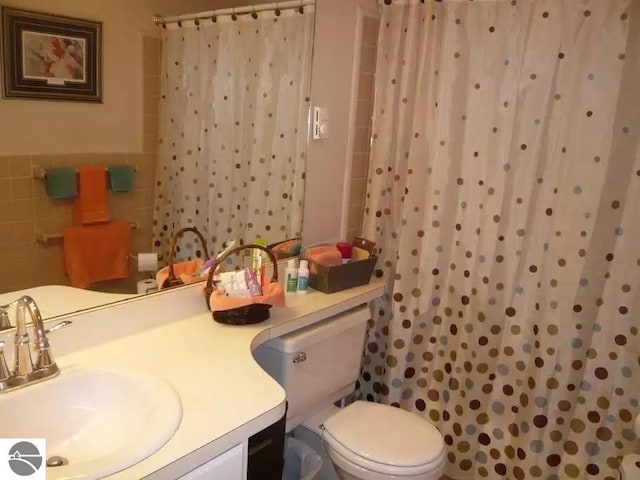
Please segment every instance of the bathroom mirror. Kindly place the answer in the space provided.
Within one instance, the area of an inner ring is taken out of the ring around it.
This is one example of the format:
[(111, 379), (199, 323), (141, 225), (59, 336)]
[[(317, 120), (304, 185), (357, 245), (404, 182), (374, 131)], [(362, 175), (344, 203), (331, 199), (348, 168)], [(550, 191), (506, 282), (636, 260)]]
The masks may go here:
[[(204, 237), (210, 256), (220, 250), (225, 241), (260, 242), (268, 245), (301, 236), (308, 129), (314, 14), (312, 1), (278, 2), (278, 11), (260, 0), (147, 0), (140, 2), (117, 0), (110, 2), (60, 2), (46, 6), (48, 14), (103, 22), (102, 69), (104, 92), (102, 104), (0, 98), (0, 242), (4, 254), (0, 260), (0, 305), (27, 293), (46, 305), (42, 314), (47, 318), (155, 291), (140, 286), (139, 281), (155, 277), (155, 270), (139, 273), (137, 254), (155, 252), (159, 257), (158, 269), (165, 264), (173, 235), (183, 227), (197, 227)], [(55, 199), (48, 192), (47, 170), (65, 168), (77, 171), (84, 166), (104, 167), (107, 180), (112, 166), (130, 166), (134, 183), (127, 191), (108, 191), (109, 219), (126, 222), (131, 230), (131, 247), (126, 249), (126, 278), (92, 282), (81, 289), (72, 288), (65, 257), (64, 230), (75, 222), (74, 207), (78, 197)], [(201, 241), (188, 235), (176, 243), (176, 263), (205, 256)], [(37, 0), (11, 0), (2, 4), (18, 9), (42, 11), (44, 7)], [(32, 51), (45, 68), (55, 46), (39, 44)]]

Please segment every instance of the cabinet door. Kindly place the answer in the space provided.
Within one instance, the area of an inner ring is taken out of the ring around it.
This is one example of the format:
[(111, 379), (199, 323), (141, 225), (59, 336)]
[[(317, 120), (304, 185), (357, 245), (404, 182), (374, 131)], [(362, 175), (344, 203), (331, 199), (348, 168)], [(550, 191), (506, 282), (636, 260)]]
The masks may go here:
[(243, 480), (246, 478), (245, 471), (245, 452), (244, 445), (238, 445), (193, 470), (180, 478), (180, 480)]

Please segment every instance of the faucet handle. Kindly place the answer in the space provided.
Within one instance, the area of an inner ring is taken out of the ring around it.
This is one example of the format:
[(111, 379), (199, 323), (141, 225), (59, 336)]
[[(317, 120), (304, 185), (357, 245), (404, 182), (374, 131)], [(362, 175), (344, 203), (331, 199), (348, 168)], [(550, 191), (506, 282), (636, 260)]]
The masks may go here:
[(3, 307), (0, 307), (0, 331), (12, 328), (12, 326), (10, 322), (7, 308), (5, 306), (1, 306)]
[(4, 382), (11, 377), (11, 373), (7, 365), (4, 353), (5, 340), (0, 340), (0, 383)]
[(45, 330), (45, 333), (48, 334), (52, 333), (58, 330), (68, 326), (72, 324), (74, 322), (67, 320), (60, 322), (52, 327), (48, 329)]

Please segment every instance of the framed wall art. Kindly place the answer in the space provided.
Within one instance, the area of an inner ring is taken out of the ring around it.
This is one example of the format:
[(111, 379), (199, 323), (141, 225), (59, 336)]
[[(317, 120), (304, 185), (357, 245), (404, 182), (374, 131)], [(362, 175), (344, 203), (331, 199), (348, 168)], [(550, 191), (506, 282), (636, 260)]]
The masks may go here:
[(3, 98), (42, 99), (66, 101), (102, 102), (102, 23), (98, 22), (2, 7), (2, 20)]

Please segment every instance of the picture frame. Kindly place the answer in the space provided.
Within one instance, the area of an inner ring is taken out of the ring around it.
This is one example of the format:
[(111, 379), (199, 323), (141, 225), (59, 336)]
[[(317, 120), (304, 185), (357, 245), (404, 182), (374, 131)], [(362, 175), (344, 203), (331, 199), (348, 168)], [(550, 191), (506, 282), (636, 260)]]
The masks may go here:
[(62, 101), (93, 102), (102, 103), (102, 22), (74, 18), (16, 9), (2, 6), (2, 24), (3, 97), (7, 99), (41, 99)]

